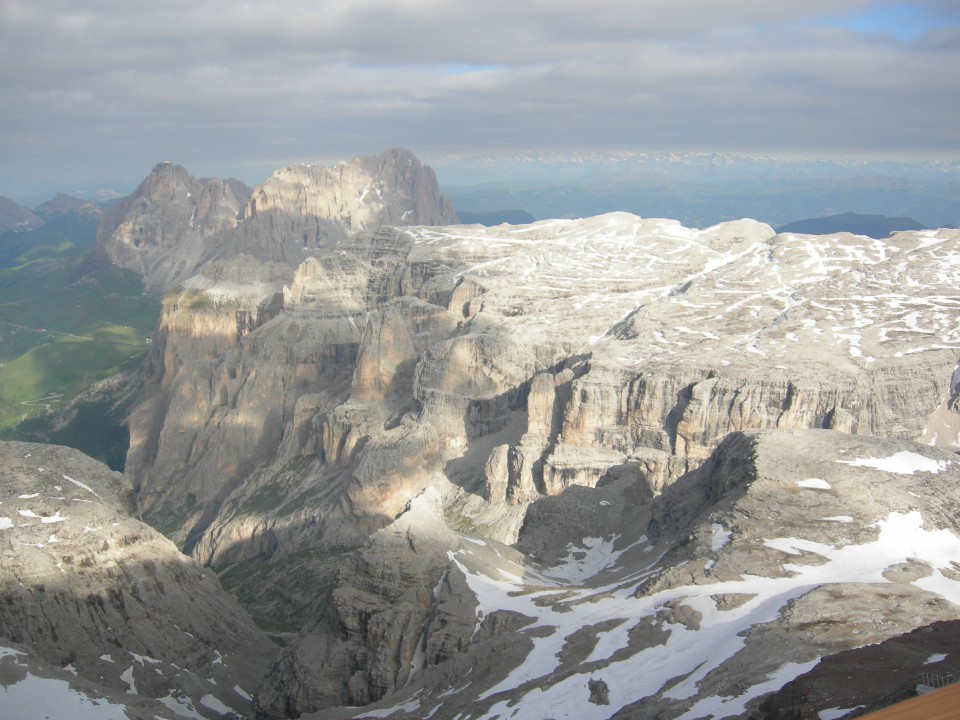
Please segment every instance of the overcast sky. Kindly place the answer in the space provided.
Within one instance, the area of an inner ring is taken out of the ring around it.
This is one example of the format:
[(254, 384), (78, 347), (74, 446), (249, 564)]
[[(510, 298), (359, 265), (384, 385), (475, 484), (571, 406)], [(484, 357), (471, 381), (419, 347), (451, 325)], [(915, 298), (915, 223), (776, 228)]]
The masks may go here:
[(408, 147), (428, 163), (445, 155), (532, 151), (637, 150), (716, 151), (814, 157), (960, 159), (960, 0), (931, 0), (899, 4), (853, 0), (289, 0), (0, 0), (0, 194), (16, 198), (109, 187), (128, 193), (159, 160), (173, 160), (199, 176), (234, 176), (254, 184), (288, 162), (331, 162), (396, 146)]

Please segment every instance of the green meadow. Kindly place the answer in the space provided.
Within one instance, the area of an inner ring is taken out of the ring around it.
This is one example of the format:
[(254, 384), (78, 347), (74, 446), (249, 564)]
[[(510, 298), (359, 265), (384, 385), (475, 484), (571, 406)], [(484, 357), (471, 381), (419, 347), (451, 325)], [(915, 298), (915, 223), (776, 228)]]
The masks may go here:
[(135, 369), (146, 352), (159, 315), (159, 298), (145, 293), (134, 273), (116, 268), (95, 246), (96, 220), (70, 215), (52, 220), (36, 231), (0, 234), (0, 436), (6, 439), (40, 439), (35, 435), (49, 413), (57, 411), (97, 381)]

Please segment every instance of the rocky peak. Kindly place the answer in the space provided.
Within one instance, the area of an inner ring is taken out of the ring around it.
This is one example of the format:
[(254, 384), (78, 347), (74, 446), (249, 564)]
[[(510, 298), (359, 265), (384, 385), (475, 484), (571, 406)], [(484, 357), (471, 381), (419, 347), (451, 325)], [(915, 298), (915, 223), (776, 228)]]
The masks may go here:
[(346, 163), (342, 161), (331, 168), (313, 164), (291, 165), (276, 171), (268, 180), (256, 188), (244, 212), (244, 222), (254, 218), (258, 213), (277, 211), (301, 217), (309, 216), (339, 224), (349, 233), (382, 225), (442, 225), (456, 223), (456, 218), (449, 200), (440, 194), (436, 177), (431, 168), (423, 166), (411, 152), (400, 149), (394, 149), (375, 156), (359, 156)]
[(116, 264), (137, 271), (151, 290), (166, 290), (190, 277), (206, 262), (228, 263), (244, 255), (262, 262), (279, 262), (292, 270), (314, 252), (359, 231), (385, 225), (439, 225), (457, 222), (451, 203), (440, 192), (435, 173), (406, 150), (392, 150), (376, 156), (358, 157), (330, 168), (319, 165), (293, 165), (280, 169), (253, 191), (235, 179), (194, 179), (181, 165), (159, 163), (133, 194), (104, 214), (97, 238)]
[(94, 202), (82, 200), (59, 192), (54, 198), (36, 207), (35, 212), (41, 217), (47, 220), (70, 213), (74, 213), (81, 216), (96, 218), (102, 214), (102, 208)]
[(0, 197), (0, 232), (11, 231), (19, 232), (34, 229), (44, 224), (44, 220), (29, 209), (5, 197)]
[(167, 162), (158, 164), (134, 192), (104, 213), (98, 232), (98, 244), (104, 247), (114, 264), (136, 271), (150, 290), (163, 290), (189, 277), (206, 257), (211, 239), (221, 233), (235, 228), (245, 195), (238, 196), (234, 193), (244, 191), (242, 183), (217, 179), (200, 181), (190, 175), (184, 167)]

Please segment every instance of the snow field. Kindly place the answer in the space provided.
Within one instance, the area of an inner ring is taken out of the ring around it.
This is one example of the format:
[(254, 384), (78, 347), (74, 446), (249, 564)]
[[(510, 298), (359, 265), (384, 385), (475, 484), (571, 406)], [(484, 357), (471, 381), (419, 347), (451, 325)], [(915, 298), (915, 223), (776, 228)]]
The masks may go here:
[[(549, 675), (559, 664), (559, 654), (572, 633), (604, 621), (621, 621), (611, 630), (598, 633), (596, 646), (586, 662), (609, 660), (617, 651), (626, 649), (630, 629), (656, 615), (667, 603), (678, 602), (702, 614), (698, 631), (677, 623), (662, 623), (670, 633), (664, 645), (651, 647), (589, 673), (578, 673), (550, 686), (534, 686), (517, 702), (503, 700), (478, 717), (540, 720), (544, 717), (602, 720), (639, 697), (660, 694), (677, 699), (692, 697), (705, 677), (735, 655), (747, 642), (741, 634), (751, 626), (775, 620), (788, 602), (824, 584), (888, 583), (882, 574), (887, 567), (913, 559), (927, 562), (935, 569), (931, 575), (914, 582), (916, 586), (939, 595), (960, 607), (960, 584), (939, 571), (960, 555), (960, 538), (945, 530), (925, 531), (920, 513), (892, 514), (876, 524), (881, 531), (876, 541), (860, 545), (833, 546), (793, 537), (771, 538), (764, 543), (788, 556), (814, 552), (824, 560), (819, 566), (786, 561), (783, 566), (791, 576), (774, 578), (745, 575), (739, 580), (673, 588), (648, 596), (633, 597), (636, 582), (655, 571), (655, 566), (641, 569), (628, 584), (617, 583), (597, 588), (585, 588), (560, 582), (564, 571), (583, 582), (588, 564), (582, 562), (572, 574), (568, 560), (560, 564), (561, 572), (546, 571), (557, 580), (557, 587), (527, 586), (471, 570), (463, 552), (450, 557), (464, 573), (478, 601), (478, 620), (499, 609), (512, 610), (536, 619), (527, 629), (552, 628), (555, 632), (545, 637), (531, 637), (533, 648), (525, 660), (498, 684), (482, 693), (481, 699), (496, 699), (496, 695)], [(816, 657), (805, 663), (788, 663), (770, 670), (766, 679), (736, 696), (703, 698), (691, 708), (685, 718), (740, 713), (751, 698), (775, 690), (816, 664)], [(610, 689), (610, 706), (597, 706), (588, 702), (587, 680), (601, 677)], [(613, 543), (592, 539), (587, 548), (589, 567), (608, 567), (610, 563), (599, 561), (601, 547), (611, 558)], [(734, 594), (753, 596), (739, 607), (720, 611), (711, 595)], [(535, 604), (553, 594), (573, 590), (573, 596), (554, 606)]]

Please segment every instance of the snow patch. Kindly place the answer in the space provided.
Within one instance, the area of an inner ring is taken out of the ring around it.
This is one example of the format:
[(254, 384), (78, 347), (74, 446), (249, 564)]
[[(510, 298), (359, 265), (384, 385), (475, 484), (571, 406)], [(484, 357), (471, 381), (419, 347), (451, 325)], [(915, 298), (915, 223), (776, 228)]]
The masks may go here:
[(103, 500), (98, 494), (87, 485), (68, 476), (62, 474), (63, 479), (64, 479), (71, 483), (92, 494), (99, 499)]
[(712, 531), (711, 548), (713, 552), (717, 552), (730, 542), (732, 534), (729, 530), (726, 530), (720, 523), (712, 523)]
[(190, 720), (206, 720), (203, 715), (199, 714), (187, 695), (180, 697), (174, 695), (174, 691), (172, 689), (169, 695), (157, 698), (157, 700), (163, 704), (175, 714), (180, 717), (188, 718)]
[(822, 710), (818, 713), (819, 720), (837, 720), (854, 711), (865, 707), (864, 704), (849, 708), (843, 708), (835, 707)]
[(112, 703), (102, 698), (92, 698), (79, 690), (72, 689), (67, 681), (38, 677), (27, 672), (26, 678), (6, 686), (0, 685), (0, 705), (3, 709), (3, 716), (11, 718), (69, 718), (73, 720), (129, 720), (125, 710), (125, 706)]
[(545, 572), (549, 577), (575, 583), (580, 583), (587, 579), (592, 577), (616, 563), (622, 553), (614, 550), (614, 545), (620, 536), (616, 535), (606, 540), (598, 537), (589, 537), (582, 539), (583, 547), (577, 547), (572, 544), (567, 545), (568, 554), (555, 566)]
[(788, 682), (812, 669), (819, 662), (819, 658), (803, 663), (786, 663), (773, 673), (769, 675), (766, 681), (750, 687), (743, 693), (737, 696), (714, 696), (701, 699), (684, 714), (676, 720), (691, 720), (706, 716), (716, 718), (744, 715), (748, 701), (760, 695), (778, 690)]
[(120, 679), (124, 681), (128, 686), (127, 694), (137, 694), (137, 689), (135, 683), (133, 672), (134, 672), (134, 667), (132, 664), (128, 669), (121, 674)]
[(222, 715), (234, 717), (239, 717), (239, 714), (233, 709), (226, 705), (215, 696), (211, 694), (205, 694), (199, 701), (200, 704)]
[(0, 530), (10, 529), (14, 527), (12, 520), (8, 517), (4, 517), (0, 516)]
[(818, 478), (808, 478), (808, 479), (797, 481), (796, 485), (801, 488), (827, 490), (831, 489), (831, 485), (825, 480)]
[(868, 467), (891, 473), (911, 475), (917, 472), (940, 473), (950, 464), (947, 460), (938, 461), (911, 451), (902, 451), (886, 458), (873, 458), (857, 459), (852, 461), (838, 460), (836, 461), (854, 467)]
[[(787, 603), (817, 587), (833, 583), (888, 583), (882, 572), (891, 565), (913, 558), (930, 563), (936, 571), (913, 584), (960, 605), (960, 584), (937, 570), (949, 568), (952, 559), (960, 556), (960, 539), (948, 530), (924, 531), (921, 513), (892, 514), (878, 524), (879, 538), (863, 545), (831, 545), (798, 538), (774, 538), (764, 543), (798, 558), (782, 564), (788, 575), (774, 578), (746, 575), (734, 580), (670, 588), (648, 595), (634, 596), (635, 586), (657, 570), (657, 560), (628, 580), (621, 579), (606, 587), (545, 587), (532, 577), (529, 585), (492, 578), (488, 570), (470, 569), (470, 555), (449, 553), (452, 561), (461, 569), (478, 601), (479, 619), (499, 609), (511, 610), (536, 619), (525, 630), (540, 630), (527, 636), (534, 644), (522, 663), (510, 671), (503, 681), (485, 691), (480, 698), (495, 698), (495, 704), (481, 717), (491, 720), (496, 716), (518, 720), (541, 720), (546, 717), (604, 720), (637, 700), (636, 678), (643, 677), (647, 695), (681, 699), (695, 697), (703, 679), (744, 648), (748, 628), (774, 620)], [(571, 634), (604, 621), (612, 628), (598, 633), (595, 648), (585, 662), (608, 661), (600, 675), (609, 687), (610, 705), (600, 707), (589, 703), (586, 688), (590, 673), (574, 673), (555, 683), (533, 682), (548, 678), (561, 662), (559, 655)], [(815, 659), (807, 663), (786, 663), (735, 697), (718, 696), (702, 699), (688, 712), (688, 717), (741, 715), (751, 699), (779, 688), (817, 663)], [(701, 614), (699, 631), (674, 623), (662, 625), (670, 633), (664, 644), (644, 650), (621, 660), (611, 660), (619, 650), (628, 647), (631, 628), (651, 620), (666, 603), (678, 601)], [(737, 608), (718, 609), (714, 596), (727, 593), (752, 596)], [(532, 689), (519, 697), (501, 700), (496, 695), (528, 683)], [(816, 563), (801, 561), (800, 553), (815, 553), (823, 559)], [(590, 547), (608, 547), (611, 543), (594, 539)]]
[(53, 523), (64, 522), (67, 518), (60, 516), (59, 509), (53, 516), (42, 516), (37, 514), (32, 510), (28, 509), (18, 511), (21, 516), (36, 519), (40, 519), (43, 524), (48, 524)]
[(931, 655), (925, 660), (924, 664), (927, 665), (937, 663), (942, 661), (946, 659), (949, 655), (942, 653), (936, 653)]

